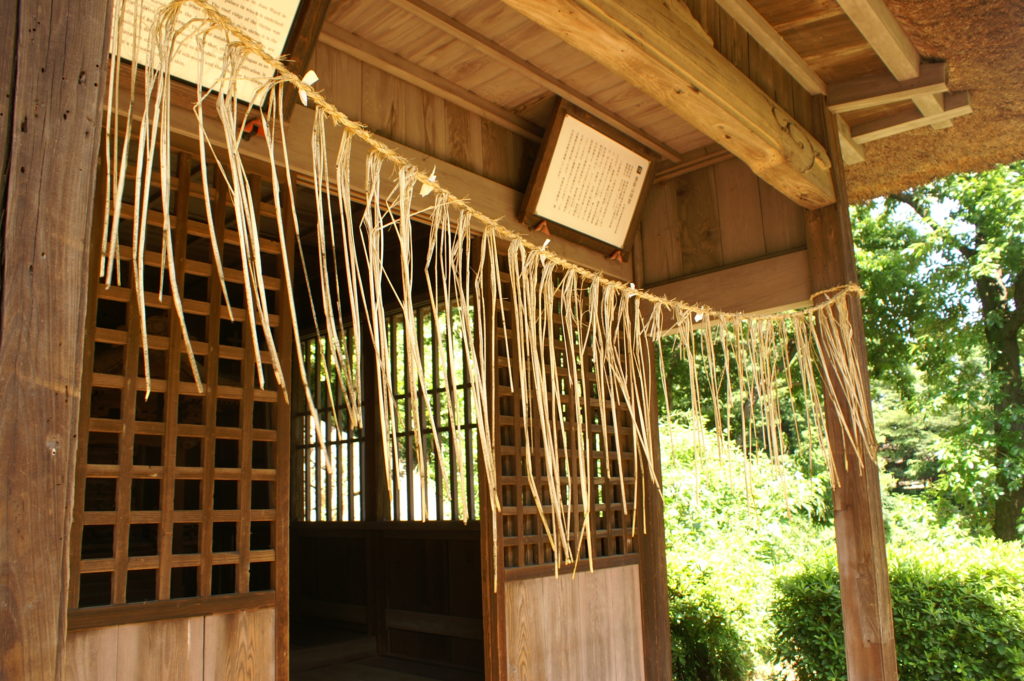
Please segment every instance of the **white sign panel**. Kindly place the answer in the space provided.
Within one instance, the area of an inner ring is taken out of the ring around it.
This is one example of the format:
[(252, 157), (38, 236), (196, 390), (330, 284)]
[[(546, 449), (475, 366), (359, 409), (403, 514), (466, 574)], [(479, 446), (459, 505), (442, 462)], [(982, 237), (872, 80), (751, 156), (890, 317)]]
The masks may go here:
[[(241, 30), (260, 43), (267, 52), (277, 57), (283, 52), (300, 0), (212, 0), (212, 4)], [(201, 51), (195, 37), (187, 37), (179, 46), (170, 71), (172, 76), (193, 83), (198, 82), (202, 73), (203, 87), (213, 87), (221, 73), (223, 49), (225, 45), (223, 31), (207, 33), (205, 49)], [(167, 4), (165, 0), (130, 0), (124, 3), (124, 17), (120, 53), (122, 57), (130, 59), (137, 44), (136, 60), (145, 65), (149, 59), (149, 38), (154, 16)], [(237, 94), (241, 100), (252, 101), (257, 87), (273, 75), (273, 68), (256, 59), (250, 58), (243, 65), (241, 71), (242, 80), (237, 84)], [(201, 17), (203, 12), (191, 4), (185, 4), (179, 14), (179, 25), (189, 20)], [(137, 14), (140, 7), (142, 12), (141, 22)], [(186, 28), (185, 36), (193, 34)]]
[(624, 246), (650, 164), (649, 160), (570, 115), (566, 115), (556, 142), (550, 165), (540, 193), (535, 214), (620, 248)]

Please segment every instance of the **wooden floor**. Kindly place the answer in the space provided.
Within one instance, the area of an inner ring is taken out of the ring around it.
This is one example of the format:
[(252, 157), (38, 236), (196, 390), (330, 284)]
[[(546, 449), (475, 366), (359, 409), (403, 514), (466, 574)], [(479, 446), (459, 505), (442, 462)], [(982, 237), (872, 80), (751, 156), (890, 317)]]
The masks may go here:
[(363, 634), (351, 633), (318, 625), (310, 628), (300, 628), (295, 631), (298, 645), (294, 645), (291, 654), (291, 681), (483, 681), (483, 674), (444, 666), (378, 656), (375, 638)]
[(330, 664), (320, 667), (295, 671), (291, 675), (291, 681), (482, 681), (482, 677), (460, 670), (380, 657), (371, 657), (358, 660)]

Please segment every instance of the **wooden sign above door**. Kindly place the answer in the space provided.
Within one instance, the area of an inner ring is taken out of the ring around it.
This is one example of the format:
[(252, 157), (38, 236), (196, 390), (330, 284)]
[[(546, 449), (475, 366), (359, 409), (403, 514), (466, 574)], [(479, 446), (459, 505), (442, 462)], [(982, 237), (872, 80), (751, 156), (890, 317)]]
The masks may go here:
[[(267, 52), (276, 57), (282, 56), (294, 41), (296, 31), (292, 30), (303, 0), (215, 0), (214, 6), (232, 22), (259, 42)], [(180, 80), (212, 88), (223, 75), (224, 64), (219, 56), (223, 54), (225, 40), (222, 32), (212, 31), (205, 35), (205, 45), (186, 29), (186, 38), (176, 45), (176, 52), (171, 62), (170, 75)], [(125, 2), (119, 54), (126, 59), (132, 59), (144, 66), (154, 59), (145, 46), (149, 46), (149, 31), (158, 12), (167, 4), (165, 0), (143, 0)], [(274, 75), (273, 68), (261, 60), (247, 59), (241, 66), (243, 78), (235, 81), (238, 99), (261, 106), (266, 92), (257, 93), (258, 86)], [(177, 26), (202, 15), (202, 9), (187, 3), (182, 8)]]
[(639, 218), (640, 208), (652, 177), (651, 166), (656, 156), (637, 142), (626, 137), (580, 109), (562, 101), (557, 108), (552, 123), (548, 129), (523, 202), (520, 219), (525, 222), (538, 216), (561, 234), (601, 250), (625, 250)]

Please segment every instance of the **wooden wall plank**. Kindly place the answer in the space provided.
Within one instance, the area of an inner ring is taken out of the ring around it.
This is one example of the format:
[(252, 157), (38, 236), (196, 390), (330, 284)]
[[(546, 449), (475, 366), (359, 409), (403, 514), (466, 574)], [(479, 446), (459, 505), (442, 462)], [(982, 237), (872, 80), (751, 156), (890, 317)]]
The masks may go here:
[(149, 681), (203, 681), (203, 617), (191, 617), (117, 626), (117, 638), (116, 677), (105, 677), (110, 681), (138, 681), (142, 679)]
[[(59, 679), (63, 674), (68, 583), (68, 541), (79, 409), (88, 261), (99, 139), (100, 107), (105, 85), (109, 13), (104, 2), (85, 13), (74, 0), (32, 1), (4, 0), (0, 7), (4, 20), (0, 90), (1, 127), (9, 126), (10, 136), (2, 148), (0, 194), (0, 252), (3, 256), (0, 310), (0, 395), (8, 405), (16, 398), (20, 408), (0, 413), (0, 440), (7, 447), (0, 459), (0, 678), (33, 681)], [(39, 153), (57, 147), (61, 153)]]
[(773, 254), (803, 247), (806, 241), (805, 230), (805, 213), (803, 209), (765, 183), (759, 182), (760, 206), (764, 231), (765, 254)]
[(760, 312), (790, 309), (808, 304), (812, 292), (808, 270), (807, 251), (801, 250), (686, 277), (654, 286), (650, 290), (657, 294), (683, 301), (706, 305), (715, 309), (733, 312)]
[(641, 681), (645, 678), (640, 603), (639, 569), (637, 564), (578, 573), (573, 577), (547, 577), (511, 581), (506, 584), (506, 626), (508, 634), (508, 681), (535, 681), (539, 679), (558, 679), (562, 681), (618, 681), (625, 679)]
[(68, 632), (64, 677), (65, 681), (108, 681), (116, 679), (116, 674), (118, 647), (118, 627), (112, 626), (85, 630)]
[[(642, 238), (637, 241), (635, 258), (643, 262), (637, 268), (643, 273), (643, 285), (650, 285), (721, 267), (734, 261), (725, 259), (723, 247), (723, 229), (716, 166), (708, 166), (654, 185), (644, 209), (641, 231)], [(745, 209), (746, 213), (759, 215), (758, 196), (741, 198), (740, 191), (750, 190), (748, 186), (731, 189), (725, 193), (733, 201), (754, 202)], [(724, 209), (726, 217), (735, 215), (738, 207), (728, 207)]]
[(734, 159), (714, 166), (721, 230), (721, 237), (723, 264), (730, 264), (762, 256), (765, 252), (765, 241), (758, 186), (758, 179), (742, 161)]
[[(679, 195), (676, 183), (669, 182), (653, 185), (648, 195), (640, 229), (640, 238), (633, 245), (639, 252), (635, 259), (642, 263), (641, 269), (645, 277), (657, 281), (668, 279), (679, 275), (683, 270), (683, 232), (690, 227), (680, 214), (680, 206)], [(644, 248), (647, 243), (659, 245), (656, 247)]]
[(275, 681), (274, 640), (274, 607), (233, 613), (205, 616), (204, 647), (204, 679), (244, 679), (248, 681)]
[(71, 632), (68, 637), (67, 655), (65, 659), (65, 680), (71, 681), (203, 681), (204, 629), (204, 617), (192, 617), (131, 624), (108, 626)]

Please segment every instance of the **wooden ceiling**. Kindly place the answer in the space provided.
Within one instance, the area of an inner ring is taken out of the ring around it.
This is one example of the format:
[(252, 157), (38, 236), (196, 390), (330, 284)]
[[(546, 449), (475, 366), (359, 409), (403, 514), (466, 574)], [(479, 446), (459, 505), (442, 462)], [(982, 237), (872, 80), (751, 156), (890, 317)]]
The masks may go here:
[[(584, 108), (659, 153), (667, 161), (679, 162), (696, 149), (713, 147), (713, 141), (687, 120), (635, 85), (637, 81), (619, 69), (613, 70), (516, 11), (502, 0), (336, 0), (330, 5), (320, 41), (453, 101), (530, 139), (540, 139), (558, 95)], [(848, 164), (862, 160), (864, 143), (921, 126), (948, 127), (952, 118), (971, 112), (966, 93), (946, 93), (945, 69), (924, 63), (882, 0), (716, 0), (721, 9), (729, 14), (811, 94), (827, 94), (841, 120), (844, 158)], [(715, 0), (668, 0), (692, 5)]]

